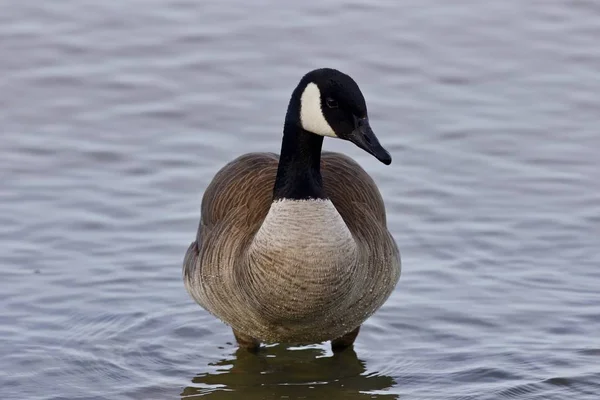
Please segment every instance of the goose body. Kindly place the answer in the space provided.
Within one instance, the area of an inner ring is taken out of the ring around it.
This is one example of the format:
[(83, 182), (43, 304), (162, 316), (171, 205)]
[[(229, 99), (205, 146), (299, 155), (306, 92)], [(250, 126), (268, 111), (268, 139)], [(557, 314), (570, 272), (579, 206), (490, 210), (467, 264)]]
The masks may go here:
[(332, 340), (335, 348), (352, 344), (362, 323), (381, 307), (393, 291), (400, 276), (400, 257), (398, 249), (387, 228), (384, 202), (374, 181), (359, 164), (344, 154), (320, 151), (324, 135), (352, 141), (388, 165), (391, 157), (380, 145), (369, 126), (363, 97), (353, 80), (335, 69), (320, 69), (305, 75), (292, 95), (285, 121), (281, 155), (270, 153), (247, 153), (231, 161), (216, 174), (203, 195), (200, 222), (196, 239), (189, 247), (184, 260), (183, 271), (185, 287), (194, 300), (213, 315), (232, 327), (240, 346), (255, 348), (262, 342), (298, 343), (305, 344)]

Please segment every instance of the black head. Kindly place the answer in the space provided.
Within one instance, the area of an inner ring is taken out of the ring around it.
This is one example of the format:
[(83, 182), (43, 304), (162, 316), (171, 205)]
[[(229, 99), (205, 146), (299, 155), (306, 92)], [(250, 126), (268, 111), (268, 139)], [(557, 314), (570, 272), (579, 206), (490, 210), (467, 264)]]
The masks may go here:
[(314, 134), (348, 140), (369, 153), (386, 165), (391, 164), (391, 156), (381, 145), (370, 127), (365, 99), (358, 86), (351, 77), (335, 69), (324, 68), (311, 71), (302, 78), (296, 92), (299, 97), (299, 121), (303, 129)]

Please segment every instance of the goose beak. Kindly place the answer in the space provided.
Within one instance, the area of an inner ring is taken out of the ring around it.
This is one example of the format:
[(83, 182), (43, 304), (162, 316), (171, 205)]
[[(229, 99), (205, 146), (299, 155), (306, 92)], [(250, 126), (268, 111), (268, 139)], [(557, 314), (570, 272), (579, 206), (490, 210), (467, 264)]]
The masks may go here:
[(392, 160), (391, 155), (382, 147), (370, 126), (368, 118), (364, 117), (365, 118), (355, 118), (356, 126), (347, 139), (373, 156), (386, 165), (391, 164)]

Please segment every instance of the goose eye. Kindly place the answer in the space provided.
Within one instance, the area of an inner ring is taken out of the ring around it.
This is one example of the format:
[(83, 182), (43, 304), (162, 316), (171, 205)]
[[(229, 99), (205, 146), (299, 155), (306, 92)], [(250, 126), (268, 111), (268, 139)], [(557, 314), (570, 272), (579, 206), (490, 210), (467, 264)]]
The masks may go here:
[(337, 108), (338, 106), (338, 102), (334, 99), (330, 97), (329, 97), (327, 98), (326, 99), (326, 105), (330, 108)]

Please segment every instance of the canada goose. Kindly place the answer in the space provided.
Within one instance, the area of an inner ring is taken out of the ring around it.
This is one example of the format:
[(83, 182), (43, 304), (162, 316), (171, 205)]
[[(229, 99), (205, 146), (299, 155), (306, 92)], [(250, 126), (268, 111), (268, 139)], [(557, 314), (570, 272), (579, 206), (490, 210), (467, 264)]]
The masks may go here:
[(183, 265), (183, 273), (186, 290), (202, 307), (231, 327), (239, 346), (254, 350), (263, 342), (307, 344), (331, 340), (333, 349), (338, 350), (352, 345), (363, 322), (382, 306), (394, 289), (400, 277), (401, 265), (399, 250), (387, 228), (384, 203), (375, 182), (353, 159), (341, 154), (321, 151), (324, 136), (350, 141), (388, 166), (392, 156), (381, 146), (370, 126), (364, 97), (352, 77), (334, 69), (324, 68), (306, 73), (292, 94), (285, 119), (280, 157), (273, 153), (251, 153), (242, 155), (225, 165), (215, 176), (203, 195), (200, 222), (196, 239), (188, 248)]

